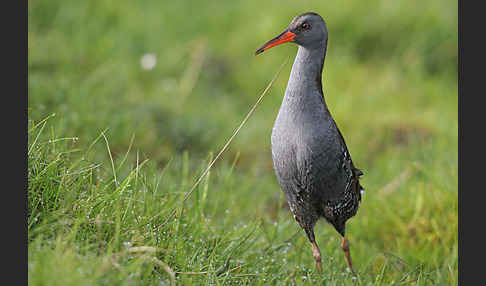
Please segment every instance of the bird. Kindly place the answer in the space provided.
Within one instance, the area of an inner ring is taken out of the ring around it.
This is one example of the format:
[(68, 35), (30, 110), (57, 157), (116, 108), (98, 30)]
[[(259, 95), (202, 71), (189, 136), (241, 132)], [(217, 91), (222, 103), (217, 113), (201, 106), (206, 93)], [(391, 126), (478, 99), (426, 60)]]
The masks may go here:
[(291, 71), (283, 99), (272, 129), (271, 140), (271, 150), (274, 170), (278, 182), (285, 196), (294, 218), (306, 234), (312, 246), (313, 255), (318, 271), (322, 271), (322, 262), (321, 253), (315, 238), (314, 227), (319, 219), (324, 218), (342, 236), (341, 245), (348, 266), (354, 274), (349, 242), (345, 235), (345, 228), (347, 220), (356, 215), (364, 189), (358, 180), (364, 172), (355, 167), (343, 136), (329, 110), (322, 88), (322, 72), (327, 48), (328, 34), (326, 22), (317, 12), (307, 12), (295, 17), (283, 32), (267, 42), (254, 52), (257, 55), (275, 46), (288, 42), (298, 44), (298, 50)]

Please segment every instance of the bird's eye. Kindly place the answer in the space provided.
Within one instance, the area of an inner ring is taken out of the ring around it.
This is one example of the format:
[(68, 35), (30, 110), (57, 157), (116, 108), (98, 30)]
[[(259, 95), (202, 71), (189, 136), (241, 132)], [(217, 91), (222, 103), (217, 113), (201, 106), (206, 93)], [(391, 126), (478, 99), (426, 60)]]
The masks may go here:
[(310, 25), (307, 23), (303, 23), (301, 26), (303, 29), (308, 30), (310, 29)]

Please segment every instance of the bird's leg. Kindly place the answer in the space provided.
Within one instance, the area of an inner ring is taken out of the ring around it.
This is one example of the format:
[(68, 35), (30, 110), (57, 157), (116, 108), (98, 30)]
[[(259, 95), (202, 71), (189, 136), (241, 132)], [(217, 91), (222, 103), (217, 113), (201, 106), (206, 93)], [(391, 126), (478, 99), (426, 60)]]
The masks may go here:
[(319, 272), (322, 272), (321, 261), (321, 257), (320, 250), (316, 242), (314, 242), (316, 241), (312, 242), (313, 255), (316, 262), (316, 266)]
[(313, 255), (316, 263), (316, 266), (319, 272), (322, 272), (321, 261), (321, 255), (320, 250), (315, 240), (315, 237), (314, 232), (312, 228), (310, 229), (305, 228), (305, 230), (307, 234), (309, 239), (312, 244)]
[(347, 262), (348, 265), (353, 274), (355, 274), (352, 264), (351, 256), (350, 254), (349, 243), (345, 236), (342, 237), (342, 242), (341, 247), (344, 252)]

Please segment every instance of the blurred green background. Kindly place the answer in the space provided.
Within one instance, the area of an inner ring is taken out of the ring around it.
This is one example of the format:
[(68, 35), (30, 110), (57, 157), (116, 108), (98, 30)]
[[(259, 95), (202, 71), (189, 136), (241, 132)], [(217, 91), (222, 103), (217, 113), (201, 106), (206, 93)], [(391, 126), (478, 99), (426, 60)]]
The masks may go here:
[[(141, 281), (156, 285), (168, 280), (164, 271), (151, 271), (141, 278), (130, 276), (129, 260), (99, 276), (85, 273), (108, 253), (94, 251), (104, 239), (115, 249), (125, 248), (117, 234), (131, 240), (122, 227), (142, 228), (146, 223), (121, 221), (116, 231), (108, 232), (79, 223), (76, 229), (83, 236), (65, 239), (73, 229), (53, 226), (52, 221), (62, 218), (81, 219), (74, 209), (76, 204), (90, 206), (90, 189), (105, 185), (104, 191), (118, 188), (108, 183), (116, 164), (118, 178), (132, 179), (129, 175), (138, 162), (149, 159), (145, 175), (147, 182), (159, 180), (165, 170), (171, 174), (148, 189), (154, 193), (152, 209), (142, 212), (147, 218), (172, 209), (197, 178), (212, 154), (219, 151), (286, 58), (294, 59), (297, 47), (291, 44), (282, 45), (258, 56), (252, 55), (259, 46), (281, 32), (296, 15), (309, 11), (317, 12), (326, 20), (329, 36), (328, 47), (323, 74), (323, 87), (328, 105), (345, 138), (356, 166), (365, 172), (362, 183), (366, 190), (358, 215), (348, 222), (352, 254), (363, 285), (389, 285), (393, 283), (455, 285), (457, 281), (457, 167), (458, 160), (457, 63), (457, 1), (384, 1), (123, 1), (50, 1), (28, 1), (28, 78), (29, 156), (29, 283), (43, 285), (66, 276), (75, 277), (66, 284), (113, 283), (129, 284)], [(230, 225), (256, 225), (255, 243), (244, 246), (249, 266), (240, 270), (248, 275), (238, 279), (230, 270), (227, 275), (181, 275), (176, 278), (184, 284), (236, 283), (293, 284), (320, 283), (334, 285), (357, 282), (341, 275), (345, 266), (337, 235), (331, 226), (321, 223), (315, 229), (325, 257), (335, 257), (322, 279), (314, 270), (310, 246), (290, 214), (286, 212), (280, 189), (273, 174), (270, 147), (271, 129), (283, 96), (291, 67), (289, 63), (254, 114), (215, 167), (206, 186), (207, 196), (206, 217), (211, 217), (212, 234), (223, 237)], [(64, 163), (53, 174), (84, 156), (92, 143), (88, 161), (100, 164), (91, 175), (93, 179), (62, 191), (65, 185), (56, 183), (59, 178), (42, 169), (56, 165), (61, 157)], [(221, 255), (202, 261), (181, 250), (177, 255), (158, 254), (174, 271), (207, 271), (225, 264), (230, 256), (222, 250)], [(255, 255), (267, 247), (288, 241), (290, 236), (297, 247), (259, 259)], [(55, 188), (55, 205), (42, 208), (47, 201), (45, 185)], [(286, 259), (270, 270), (259, 271), (261, 264), (272, 264), (270, 259)], [(169, 247), (156, 239), (144, 237), (141, 243), (162, 247)], [(277, 228), (271, 240), (264, 240), (265, 226)], [(41, 132), (33, 125), (55, 113)], [(51, 146), (55, 138), (79, 138), (59, 145)], [(97, 215), (117, 216), (106, 209), (97, 210)], [(165, 219), (161, 217), (149, 222), (159, 226)], [(202, 221), (195, 213), (188, 224)], [(77, 255), (64, 257), (67, 248)], [(96, 141), (104, 129), (107, 138)], [(86, 269), (83, 275), (73, 268)], [(148, 57), (149, 67), (141, 64)], [(187, 206), (198, 203), (199, 196)]]

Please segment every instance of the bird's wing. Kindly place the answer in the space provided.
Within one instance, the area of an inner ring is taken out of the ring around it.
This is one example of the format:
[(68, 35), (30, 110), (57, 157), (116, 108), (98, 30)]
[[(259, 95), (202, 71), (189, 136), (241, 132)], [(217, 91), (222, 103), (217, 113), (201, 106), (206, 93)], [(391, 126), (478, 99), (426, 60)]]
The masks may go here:
[(343, 161), (342, 167), (346, 172), (347, 176), (346, 185), (346, 191), (350, 190), (355, 192), (358, 196), (359, 200), (361, 200), (361, 191), (364, 191), (364, 188), (360, 185), (359, 181), (359, 177), (363, 175), (363, 171), (355, 167), (352, 160), (351, 156), (346, 145), (345, 140), (337, 125), (333, 119), (334, 125), (337, 131), (339, 140), (341, 146), (342, 152), (342, 163)]

